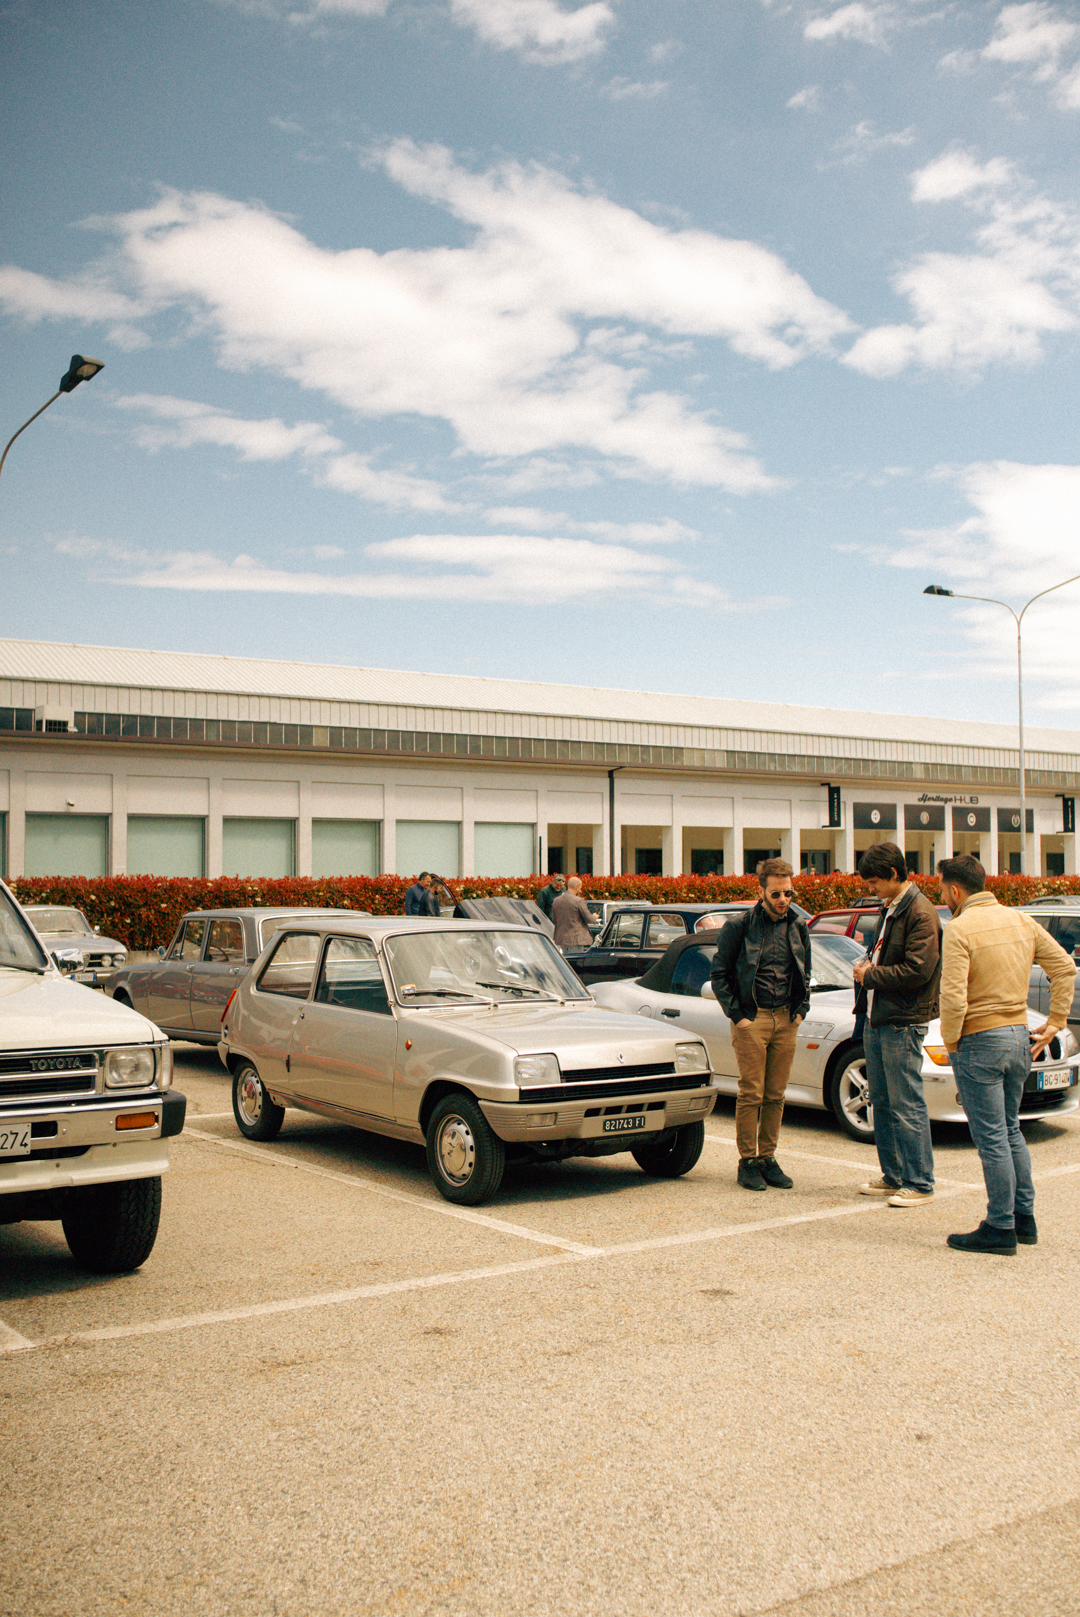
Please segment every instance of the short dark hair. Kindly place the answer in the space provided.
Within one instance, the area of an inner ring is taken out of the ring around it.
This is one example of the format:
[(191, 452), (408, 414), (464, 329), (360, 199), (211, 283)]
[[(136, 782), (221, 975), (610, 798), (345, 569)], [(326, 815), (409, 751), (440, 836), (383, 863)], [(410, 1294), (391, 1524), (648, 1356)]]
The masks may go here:
[(890, 841), (871, 845), (861, 857), (858, 864), (858, 875), (865, 880), (879, 879), (886, 881), (894, 877), (901, 882), (907, 880), (908, 872), (905, 856), (899, 847)]
[(427, 871), (422, 871), (417, 878), (418, 883), (423, 881), (426, 878), (431, 878), (431, 872)]
[(962, 854), (938, 862), (937, 869), (942, 881), (959, 886), (970, 894), (984, 891), (986, 883), (986, 871), (980, 861), (970, 854)]
[(793, 869), (790, 863), (780, 858), (770, 858), (758, 863), (756, 871), (757, 877), (762, 890), (766, 887), (769, 877), (793, 878)]

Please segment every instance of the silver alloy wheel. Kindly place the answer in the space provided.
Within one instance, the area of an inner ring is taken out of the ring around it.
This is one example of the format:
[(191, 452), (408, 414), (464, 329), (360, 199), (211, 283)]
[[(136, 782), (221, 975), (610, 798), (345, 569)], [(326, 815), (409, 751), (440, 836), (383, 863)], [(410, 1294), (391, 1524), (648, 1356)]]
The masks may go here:
[(860, 1055), (848, 1061), (839, 1074), (838, 1085), (838, 1096), (840, 1105), (852, 1130), (869, 1139), (873, 1137), (873, 1110), (870, 1100), (865, 1058)]
[(237, 1107), (245, 1124), (252, 1128), (257, 1126), (262, 1115), (264, 1104), (264, 1092), (261, 1081), (253, 1068), (249, 1067), (244, 1069), (236, 1085)]
[(436, 1143), (437, 1160), (441, 1171), (449, 1183), (460, 1186), (468, 1183), (475, 1169), (476, 1155), (476, 1143), (471, 1129), (467, 1121), (459, 1115), (451, 1114), (444, 1118), (439, 1125)]

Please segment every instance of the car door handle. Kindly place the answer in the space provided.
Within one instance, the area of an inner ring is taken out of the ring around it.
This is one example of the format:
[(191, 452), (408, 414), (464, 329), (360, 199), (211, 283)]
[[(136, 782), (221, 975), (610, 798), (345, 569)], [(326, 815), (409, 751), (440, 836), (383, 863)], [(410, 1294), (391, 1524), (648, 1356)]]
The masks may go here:
[(664, 1008), (661, 1012), (661, 1016), (672, 1019), (676, 1019), (680, 1017), (681, 1013), (680, 1010)]

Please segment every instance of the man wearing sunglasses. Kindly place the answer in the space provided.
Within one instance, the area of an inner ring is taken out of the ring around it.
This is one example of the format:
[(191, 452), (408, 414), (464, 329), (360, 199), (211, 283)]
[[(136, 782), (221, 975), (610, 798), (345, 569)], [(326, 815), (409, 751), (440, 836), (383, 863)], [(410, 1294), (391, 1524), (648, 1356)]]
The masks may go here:
[(804, 920), (791, 913), (793, 871), (791, 865), (782, 859), (769, 859), (758, 865), (759, 903), (721, 930), (710, 977), (716, 998), (732, 1023), (732, 1045), (740, 1073), (736, 1109), (736, 1137), (739, 1154), (738, 1184), (744, 1188), (763, 1192), (768, 1186), (791, 1189), (793, 1181), (778, 1165), (775, 1154), (784, 1106), (784, 1098), (795, 1052), (797, 1028), (808, 1010), (812, 947)]

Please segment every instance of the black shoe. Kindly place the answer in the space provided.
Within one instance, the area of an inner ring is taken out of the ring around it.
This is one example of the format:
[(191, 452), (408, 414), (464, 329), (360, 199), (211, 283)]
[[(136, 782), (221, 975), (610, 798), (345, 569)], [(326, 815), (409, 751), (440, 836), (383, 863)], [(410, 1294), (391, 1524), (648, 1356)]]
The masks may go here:
[(740, 1159), (738, 1171), (738, 1183), (741, 1187), (755, 1191), (764, 1191), (766, 1187), (766, 1181), (761, 1171), (761, 1160), (756, 1158)]
[(758, 1166), (761, 1175), (767, 1185), (776, 1188), (793, 1188), (793, 1181), (780, 1167), (775, 1157), (758, 1158)]
[(983, 1221), (975, 1231), (965, 1234), (948, 1235), (947, 1243), (951, 1248), (962, 1251), (996, 1253), (1007, 1255), (1015, 1255), (1017, 1246), (1017, 1236), (1015, 1232), (993, 1228)]
[(1019, 1244), (1034, 1245), (1038, 1243), (1038, 1236), (1036, 1222), (1033, 1214), (1027, 1214), (1015, 1213), (1016, 1239)]

